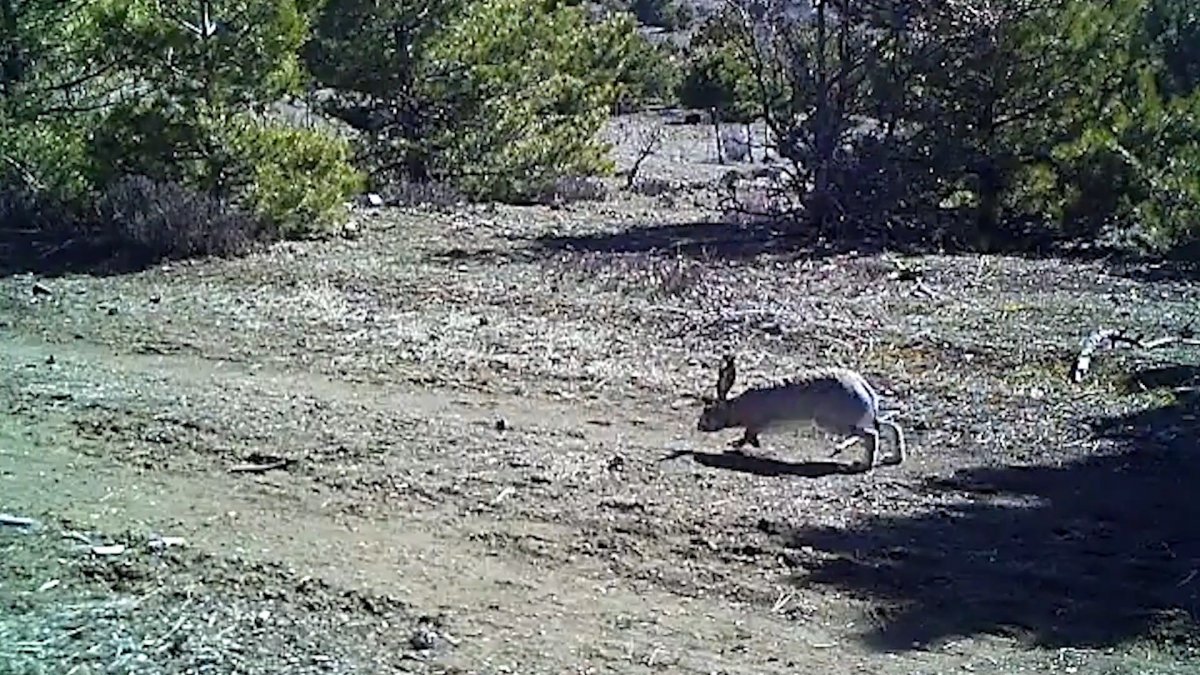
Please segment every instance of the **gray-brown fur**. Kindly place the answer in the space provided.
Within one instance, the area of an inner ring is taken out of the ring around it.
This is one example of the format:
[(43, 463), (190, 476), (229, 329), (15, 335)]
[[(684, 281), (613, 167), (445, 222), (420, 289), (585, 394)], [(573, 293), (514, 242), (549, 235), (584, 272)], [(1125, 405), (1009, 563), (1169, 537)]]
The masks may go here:
[(906, 452), (904, 435), (900, 427), (892, 422), (880, 419), (879, 396), (861, 374), (847, 368), (823, 368), (804, 371), (777, 385), (749, 389), (731, 399), (727, 396), (737, 376), (733, 356), (725, 356), (718, 377), (716, 398), (705, 397), (706, 405), (697, 423), (697, 429), (703, 432), (714, 432), (731, 428), (744, 428), (744, 435), (730, 444), (739, 451), (746, 443), (756, 448), (761, 447), (759, 434), (769, 431), (813, 425), (831, 434), (850, 437), (836, 448), (835, 455), (860, 439), (866, 444), (866, 468), (875, 467), (881, 425), (891, 428), (896, 438), (896, 455), (885, 464), (898, 464), (904, 461)]

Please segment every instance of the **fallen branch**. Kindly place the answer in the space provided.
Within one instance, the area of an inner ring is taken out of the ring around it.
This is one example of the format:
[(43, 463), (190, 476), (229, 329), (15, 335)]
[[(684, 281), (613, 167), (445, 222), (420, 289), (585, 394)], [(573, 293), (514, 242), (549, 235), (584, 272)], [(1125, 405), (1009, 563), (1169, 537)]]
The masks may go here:
[(917, 295), (924, 296), (930, 299), (938, 299), (941, 297), (941, 293), (937, 291), (923, 281), (918, 279), (915, 284), (913, 291), (912, 290), (913, 295)]
[(227, 469), (231, 473), (263, 473), (278, 469), (284, 468), (293, 462), (289, 459), (279, 459), (273, 461), (258, 463), (247, 463), (235, 465)]
[(1103, 346), (1113, 347), (1123, 345), (1145, 350), (1150, 350), (1172, 345), (1179, 345), (1193, 347), (1200, 347), (1200, 339), (1195, 338), (1189, 325), (1177, 335), (1160, 337), (1147, 340), (1127, 335), (1121, 331), (1113, 329), (1098, 329), (1082, 341), (1081, 349), (1074, 366), (1072, 376), (1075, 383), (1081, 382), (1089, 370), (1094, 353)]
[(0, 513), (0, 526), (7, 526), (23, 528), (36, 529), (41, 528), (41, 523), (33, 518), (18, 516), (6, 513)]

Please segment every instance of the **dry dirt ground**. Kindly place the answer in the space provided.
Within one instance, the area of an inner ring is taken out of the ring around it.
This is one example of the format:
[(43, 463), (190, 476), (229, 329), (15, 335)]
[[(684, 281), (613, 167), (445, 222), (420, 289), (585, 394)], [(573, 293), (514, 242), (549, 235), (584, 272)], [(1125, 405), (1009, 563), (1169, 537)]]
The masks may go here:
[[(0, 672), (11, 673), (962, 673), (1192, 673), (1200, 666), (1200, 525), (1196, 353), (1103, 353), (1082, 385), (1067, 377), (1080, 339), (1098, 325), (1171, 332), (1200, 317), (1200, 283), (1172, 269), (1096, 262), (932, 255), (906, 258), (799, 250), (758, 229), (721, 226), (705, 208), (626, 197), (562, 207), (360, 211), (357, 238), (281, 245), (243, 259), (171, 264), (117, 276), (9, 274), (0, 283), (0, 512), (34, 518), (36, 526), (0, 525)], [(912, 456), (904, 465), (849, 475), (822, 436), (768, 436), (758, 458), (721, 454), (734, 433), (700, 435), (692, 395), (709, 392), (718, 355), (729, 348), (740, 355), (740, 389), (822, 362), (852, 365), (877, 382), (907, 433)], [(266, 472), (230, 472), (231, 467), (287, 460)]]

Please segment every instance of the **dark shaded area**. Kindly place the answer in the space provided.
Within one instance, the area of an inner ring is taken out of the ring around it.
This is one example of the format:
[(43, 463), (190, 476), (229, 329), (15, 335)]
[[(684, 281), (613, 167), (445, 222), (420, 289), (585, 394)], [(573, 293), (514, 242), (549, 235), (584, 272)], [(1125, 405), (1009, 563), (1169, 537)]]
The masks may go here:
[[(818, 258), (849, 254), (869, 255), (887, 252), (909, 255), (982, 253), (981, 248), (966, 226), (970, 221), (964, 218), (957, 228), (906, 227), (896, 226), (883, 231), (866, 229), (823, 232), (783, 223), (760, 222), (741, 224), (712, 221), (676, 223), (639, 222), (617, 231), (570, 235), (546, 235), (529, 241), (522, 253), (536, 257), (568, 252), (624, 254), (657, 252), (700, 259), (747, 260), (763, 255), (791, 255)], [(1079, 261), (1105, 261), (1116, 274), (1143, 281), (1187, 281), (1200, 279), (1200, 267), (1192, 257), (1160, 259), (1136, 255), (1129, 251), (1074, 241), (1032, 224), (1009, 229), (994, 237), (986, 253), (1036, 260), (1050, 258)]]
[[(759, 221), (739, 224), (714, 221), (679, 223), (637, 223), (617, 232), (603, 232), (574, 236), (546, 236), (535, 239), (529, 246), (531, 250), (548, 252), (571, 251), (609, 253), (637, 253), (660, 251), (702, 258), (747, 259), (763, 254), (804, 253), (808, 255), (832, 255), (853, 252), (863, 254), (880, 253), (886, 251), (912, 254), (973, 252), (979, 249), (974, 237), (964, 226), (935, 228), (897, 225), (886, 229), (844, 228), (837, 230), (820, 230), (798, 224)], [(1077, 247), (1047, 231), (1028, 225), (999, 234), (990, 248), (992, 252), (1036, 256), (1104, 257), (1114, 255), (1111, 251)]]
[(1138, 393), (1146, 390), (1157, 389), (1167, 389), (1174, 390), (1178, 388), (1195, 387), (1200, 387), (1200, 368), (1184, 365), (1171, 365), (1158, 367), (1142, 369), (1125, 377), (1122, 386), (1126, 393)]
[(1145, 282), (1191, 282), (1200, 281), (1200, 246), (1194, 245), (1172, 251), (1166, 259), (1162, 260), (1130, 255), (1112, 255), (1108, 257), (1113, 273), (1132, 279)]
[[(1172, 404), (1093, 422), (1096, 435), (1114, 442), (1114, 453), (1090, 456), (1066, 465), (969, 469), (925, 486), (931, 495), (959, 497), (954, 505), (918, 515), (878, 517), (855, 529), (802, 529), (786, 535), (788, 547), (811, 547), (827, 553), (796, 578), (797, 583), (835, 586), (883, 603), (885, 619), (866, 639), (877, 649), (901, 650), (951, 637), (984, 634), (1013, 635), (1044, 646), (1106, 647), (1139, 638), (1200, 648), (1200, 467), (1198, 463), (1200, 392), (1183, 390)], [(1200, 367), (1145, 372), (1142, 381), (1196, 381)]]
[(139, 272), (150, 268), (163, 260), (131, 251), (103, 238), (76, 233), (61, 233), (0, 227), (0, 278), (28, 274), (44, 278), (53, 278), (75, 274), (85, 274), (97, 276), (114, 276)]
[(787, 477), (818, 478), (838, 474), (862, 473), (863, 469), (856, 468), (848, 464), (821, 461), (796, 463), (736, 452), (708, 453), (684, 450), (678, 450), (660, 460), (666, 461), (688, 456), (703, 466), (736, 472), (769, 477)]
[(0, 277), (31, 273), (45, 278), (70, 274), (115, 275), (141, 271), (164, 261), (199, 257), (244, 255), (267, 238), (267, 231), (257, 219), (240, 211), (226, 201), (189, 190), (174, 183), (157, 181), (141, 176), (130, 176), (115, 181), (87, 208), (62, 202), (51, 195), (14, 187), (0, 187)]

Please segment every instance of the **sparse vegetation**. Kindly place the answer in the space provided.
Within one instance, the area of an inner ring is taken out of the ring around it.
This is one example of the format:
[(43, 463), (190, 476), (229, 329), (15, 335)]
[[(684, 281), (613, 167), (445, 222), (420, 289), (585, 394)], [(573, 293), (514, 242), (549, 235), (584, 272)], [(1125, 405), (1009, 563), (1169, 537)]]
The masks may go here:
[[(952, 222), (960, 245), (977, 250), (1032, 247), (1054, 238), (1096, 241), (1117, 236), (1148, 251), (1184, 247), (1194, 240), (1195, 212), (1200, 203), (1200, 174), (1191, 158), (1199, 130), (1196, 83), (1183, 65), (1190, 51), (1177, 38), (1200, 30), (1175, 0), (1137, 1), (1106, 4), (1072, 0), (1044, 3), (952, 3), (915, 10), (887, 3), (863, 7), (840, 0), (814, 3), (810, 11), (797, 11), (788, 3), (733, 3), (741, 9), (716, 15), (708, 35), (719, 35), (731, 69), (749, 64), (758, 94), (756, 114), (765, 116), (783, 155), (794, 164), (789, 184), (804, 208), (800, 220), (837, 236), (849, 236), (852, 229), (903, 226), (923, 238), (933, 223)], [(705, 96), (729, 101), (735, 88), (724, 84)], [(745, 82), (745, 75), (702, 78), (704, 82)], [(1046, 231), (1046, 237), (1031, 236), (1031, 228)]]
[[(953, 0), (941, 3), (792, 1), (356, 0), (0, 0), (0, 671), (245, 674), (677, 672), (974, 673), (1192, 674), (1200, 658), (1200, 551), (1195, 440), (1200, 434), (1200, 266), (1175, 259), (1200, 250), (1200, 31), (1193, 6), (1178, 0)], [(697, 429), (700, 405), (724, 353), (737, 354), (737, 391), (826, 364), (865, 373), (907, 438), (907, 462), (852, 475), (853, 451), (783, 430), (745, 456)], [(769, 144), (745, 158), (710, 147), (723, 124)]]
[[(720, 123), (765, 120), (772, 147), (792, 168), (775, 174), (771, 201), (795, 230), (846, 239), (873, 232), (899, 243), (920, 240), (976, 250), (1031, 248), (1071, 241), (1161, 254), (1200, 247), (1195, 223), (1200, 221), (1200, 95), (1192, 57), (1200, 28), (1181, 0), (1130, 0), (1100, 7), (1084, 0), (1031, 4), (954, 3), (913, 9), (901, 3), (734, 1), (706, 14), (684, 50), (639, 34), (634, 19), (675, 31), (688, 21), (692, 5), (670, 0), (631, 3), (630, 12), (593, 16), (579, 3), (553, 1), (517, 6), (510, 0), (433, 0), (396, 4), (283, 0), (204, 0), (186, 10), (140, 0), (91, 0), (69, 7), (43, 0), (9, 1), (0, 34), (6, 41), (0, 85), (0, 154), (8, 180), (82, 213), (114, 181), (141, 174), (211, 196), (263, 221), (261, 232), (288, 237), (335, 230), (346, 217), (342, 205), (361, 188), (437, 182), (474, 201), (538, 202), (562, 180), (606, 176), (614, 166), (598, 132), (614, 110), (627, 112), (675, 101), (711, 112), (718, 159), (725, 159)], [(319, 88), (322, 110), (350, 124), (354, 140), (324, 138), (325, 131), (292, 132), (262, 110), (290, 95)]]
[[(25, 274), (0, 279), (0, 486), (6, 511), (41, 519), (46, 533), (0, 535), (0, 657), (94, 665), (143, 656), (146, 670), (235, 672), (477, 672), (502, 665), (521, 673), (569, 673), (579, 664), (616, 673), (631, 666), (625, 650), (580, 650), (624, 641), (685, 673), (743, 669), (782, 675), (824, 667), (833, 673), (983, 672), (1188, 673), (1196, 657), (1195, 517), (1196, 378), (1198, 353), (1106, 352), (1084, 384), (1068, 379), (1082, 337), (1098, 325), (1154, 326), (1199, 319), (1200, 289), (1193, 280), (1144, 280), (1166, 268), (975, 255), (891, 257), (803, 250), (712, 222), (706, 209), (581, 201), (568, 211), (521, 207), (376, 212), (354, 240), (274, 246), (244, 258), (155, 268), (138, 275), (47, 278), (39, 295)], [(725, 349), (737, 352), (747, 386), (772, 381), (800, 368), (834, 361), (868, 371), (909, 436), (910, 462), (860, 477), (837, 473), (824, 442), (790, 434), (767, 435), (761, 455), (736, 462), (693, 430), (698, 409), (684, 396), (710, 392), (714, 364)], [(93, 556), (63, 530), (130, 548), (119, 556)], [(287, 467), (256, 476), (227, 470), (273, 457), (291, 460)], [(186, 547), (157, 552), (145, 542), (152, 533), (185, 537)], [(813, 634), (837, 646), (849, 666), (828, 666), (828, 649), (812, 648)], [(1129, 392), (1113, 385), (1117, 373), (1139, 374)]]
[[(360, 185), (339, 141), (279, 127), (260, 115), (264, 108), (286, 94), (298, 92), (301, 82), (299, 51), (308, 34), (307, 8), (288, 0), (205, 0), (185, 8), (138, 0), (96, 0), (68, 5), (38, 2), (6, 3), (1, 33), (19, 47), (8, 52), (0, 94), (0, 123), (6, 127), (0, 147), (9, 176), (44, 202), (66, 205), (79, 226), (69, 237), (82, 239), (92, 227), (95, 205), (130, 176), (143, 176), (197, 196), (185, 202), (198, 208), (194, 217), (212, 221), (189, 224), (196, 236), (178, 236), (182, 210), (169, 217), (138, 218), (138, 229), (156, 222), (177, 234), (138, 234), (139, 241), (155, 240), (155, 250), (178, 242), (180, 249), (160, 251), (171, 258), (231, 248), (225, 242), (243, 239), (249, 231), (268, 236), (293, 236), (331, 227), (344, 219), (343, 203)], [(222, 223), (235, 229), (225, 235), (211, 230)], [(201, 232), (216, 238), (211, 245), (196, 240)], [(263, 227), (245, 225), (246, 219), (258, 217)]]
[(760, 115), (763, 91), (756, 80), (752, 62), (746, 58), (747, 51), (737, 24), (730, 13), (724, 12), (713, 16), (702, 25), (693, 39), (685, 74), (680, 84), (679, 99), (684, 106), (708, 110), (713, 127), (717, 161), (724, 162), (726, 153), (722, 143), (720, 123), (724, 121), (748, 123)]

